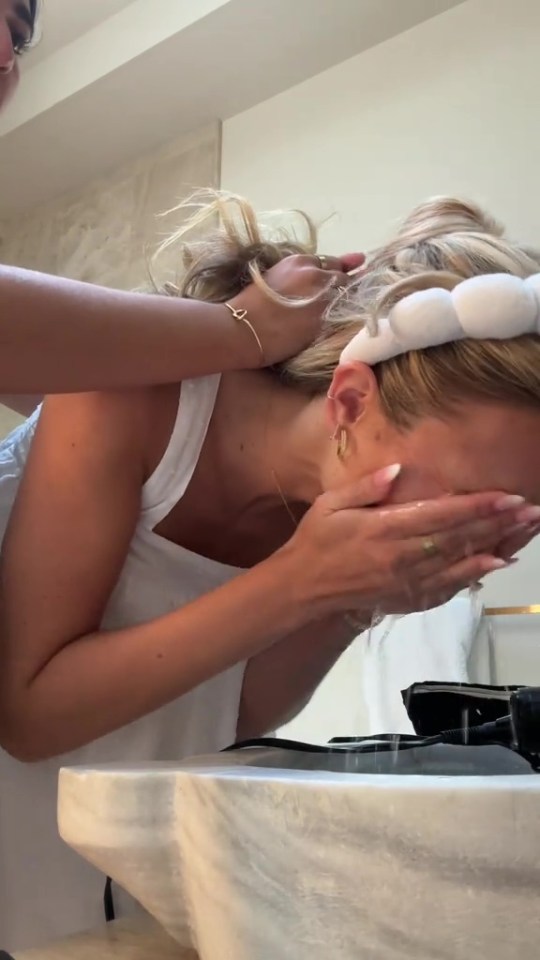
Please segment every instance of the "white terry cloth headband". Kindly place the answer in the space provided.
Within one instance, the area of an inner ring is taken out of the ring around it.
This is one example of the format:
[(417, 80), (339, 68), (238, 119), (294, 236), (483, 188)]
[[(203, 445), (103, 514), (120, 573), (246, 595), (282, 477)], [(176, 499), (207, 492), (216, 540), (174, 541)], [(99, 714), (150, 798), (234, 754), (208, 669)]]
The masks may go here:
[(475, 277), (462, 281), (451, 291), (435, 288), (420, 291), (405, 297), (393, 306), (386, 317), (380, 320), (377, 334), (372, 334), (364, 327), (342, 351), (340, 362), (360, 361), (372, 366), (401, 354), (464, 339), (509, 339), (532, 333), (540, 335), (540, 274), (533, 275), (525, 280), (508, 274), (493, 274)]

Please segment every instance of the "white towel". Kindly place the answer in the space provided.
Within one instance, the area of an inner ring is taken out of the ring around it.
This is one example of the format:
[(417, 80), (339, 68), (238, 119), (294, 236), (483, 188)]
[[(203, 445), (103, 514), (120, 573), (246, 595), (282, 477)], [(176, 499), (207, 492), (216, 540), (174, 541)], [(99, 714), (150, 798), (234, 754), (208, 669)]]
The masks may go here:
[(469, 682), (468, 659), (482, 616), (482, 606), (477, 593), (465, 597), (457, 597), (442, 606), (426, 612), (395, 618), (387, 618), (363, 636), (366, 647), (364, 654), (363, 686), (368, 718), (368, 735), (388, 733), (415, 733), (402, 701), (401, 692), (415, 683), (432, 681)]

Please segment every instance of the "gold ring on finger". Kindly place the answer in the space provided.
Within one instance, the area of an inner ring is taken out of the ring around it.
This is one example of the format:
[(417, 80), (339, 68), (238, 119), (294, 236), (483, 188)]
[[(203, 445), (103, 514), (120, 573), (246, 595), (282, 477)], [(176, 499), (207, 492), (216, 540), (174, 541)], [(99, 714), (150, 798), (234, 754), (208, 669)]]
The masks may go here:
[(316, 258), (318, 262), (321, 269), (325, 270), (329, 269), (327, 256), (321, 255), (316, 255)]
[(432, 557), (438, 555), (440, 551), (438, 546), (435, 540), (431, 537), (425, 537), (422, 542), (422, 548), (427, 557)]

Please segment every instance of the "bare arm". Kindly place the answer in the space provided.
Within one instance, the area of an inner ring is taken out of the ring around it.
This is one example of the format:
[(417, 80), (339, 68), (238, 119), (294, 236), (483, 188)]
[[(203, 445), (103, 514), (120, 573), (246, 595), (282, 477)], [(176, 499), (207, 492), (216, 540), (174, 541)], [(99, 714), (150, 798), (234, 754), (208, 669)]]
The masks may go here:
[[(339, 271), (353, 264), (327, 257), (329, 271), (320, 269), (314, 257), (292, 256), (275, 265), (265, 276), (266, 283), (285, 298), (320, 296), (304, 306), (276, 302), (252, 284), (241, 291), (231, 302), (236, 309), (246, 314), (249, 324), (234, 318), (227, 306), (162, 296), (122, 292), (0, 265), (0, 389), (7, 404), (25, 414), (35, 407), (36, 395), (127, 388), (166, 383), (231, 370), (252, 369), (290, 357), (313, 340), (319, 329), (330, 280), (346, 282), (347, 276)], [(33, 395), (20, 402), (13, 400), (13, 394)]]
[[(455, 592), (495, 567), (484, 551), (502, 540), (501, 531), (515, 527), (521, 508), (499, 512), (500, 493), (442, 499), (408, 508), (364, 509), (385, 497), (390, 481), (384, 472), (323, 496), (305, 516), (291, 541), (272, 557), (244, 575), (179, 610), (143, 625), (107, 632), (99, 630), (104, 611), (121, 570), (139, 514), (149, 413), (144, 392), (53, 397), (46, 402), (4, 543), (0, 584), (0, 745), (20, 759), (39, 759), (75, 749), (162, 706), (238, 661), (253, 658), (306, 624), (344, 609), (368, 612), (384, 604), (389, 611), (423, 608), (441, 600), (441, 591)], [(297, 667), (289, 659), (282, 703), (267, 701), (266, 714), (250, 721), (257, 729), (269, 726), (317, 681), (335, 658), (336, 649), (331, 643), (326, 663), (315, 668), (302, 658), (313, 653), (307, 632), (295, 651)], [(440, 551), (427, 564), (422, 543), (427, 529), (436, 532)], [(315, 670), (305, 687), (293, 687), (292, 680), (307, 668)], [(463, 543), (480, 552), (463, 559)], [(280, 672), (280, 659), (274, 660), (274, 670)]]
[(157, 296), (122, 292), (8, 267), (0, 267), (0, 383), (5, 403), (19, 405), (10, 394), (40, 394), (128, 387), (155, 383), (174, 382), (182, 379), (257, 364), (256, 353), (248, 331), (238, 324), (224, 306)]
[(2, 581), (0, 671), (0, 744), (22, 760), (40, 759), (77, 748), (156, 709), (238, 661), (249, 658), (294, 629), (308, 616), (305, 606), (290, 595), (291, 572), (288, 557), (271, 559), (225, 586), (175, 612), (147, 624), (109, 632), (99, 631), (103, 612), (122, 567), (139, 513), (143, 468), (142, 455), (146, 404), (131, 395), (83, 395), (47, 399), (5, 542)]
[(353, 640), (358, 632), (345, 622), (341, 615), (320, 621), (315, 621), (251, 659), (246, 670), (243, 687), (238, 727), (238, 739), (244, 739), (263, 736), (294, 718), (307, 704), (321, 682)]

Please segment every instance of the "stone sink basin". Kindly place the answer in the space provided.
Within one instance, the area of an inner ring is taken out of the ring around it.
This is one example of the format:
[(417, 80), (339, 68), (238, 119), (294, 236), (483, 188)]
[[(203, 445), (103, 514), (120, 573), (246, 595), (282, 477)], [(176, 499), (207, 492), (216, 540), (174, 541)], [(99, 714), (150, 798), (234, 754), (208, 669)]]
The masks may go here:
[(194, 946), (202, 960), (506, 960), (514, 954), (522, 960), (538, 958), (540, 949), (540, 779), (519, 757), (501, 748), (446, 747), (371, 756), (304, 754), (252, 749), (173, 764), (65, 769), (60, 774), (59, 824), (62, 837), (76, 851), (127, 890), (183, 946)]

